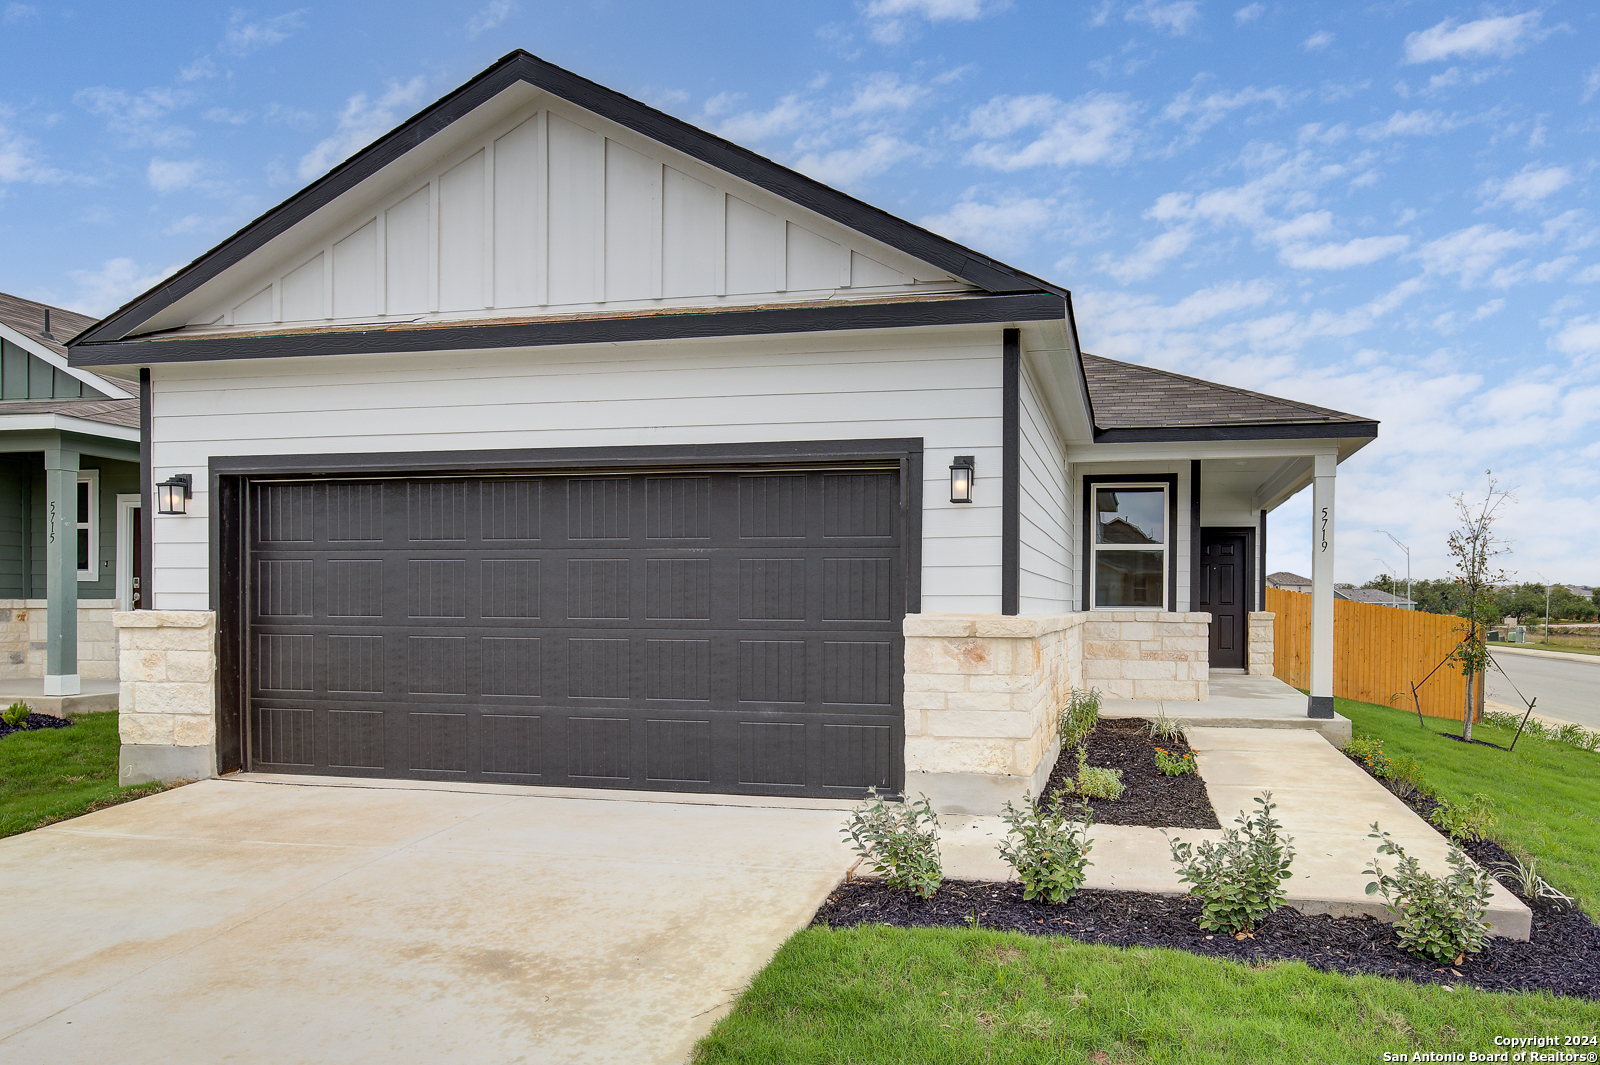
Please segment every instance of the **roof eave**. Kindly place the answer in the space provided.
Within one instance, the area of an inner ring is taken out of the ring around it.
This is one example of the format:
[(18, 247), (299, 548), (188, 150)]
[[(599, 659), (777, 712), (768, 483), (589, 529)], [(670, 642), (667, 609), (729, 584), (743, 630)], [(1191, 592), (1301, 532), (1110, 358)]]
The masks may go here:
[(1377, 437), (1379, 424), (1376, 420), (1333, 423), (1237, 424), (1233, 425), (1095, 428), (1095, 443), (1139, 443), (1314, 439), (1366, 442)]

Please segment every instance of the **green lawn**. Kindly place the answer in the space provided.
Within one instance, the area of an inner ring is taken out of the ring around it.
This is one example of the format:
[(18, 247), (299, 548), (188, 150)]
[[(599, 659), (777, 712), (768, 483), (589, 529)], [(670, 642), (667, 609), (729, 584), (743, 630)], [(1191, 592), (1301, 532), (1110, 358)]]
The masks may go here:
[(806, 929), (790, 939), (725, 1019), (697, 1047), (696, 1065), (732, 1063), (798, 1063), (960, 1065), (971, 1063), (1137, 1062), (1148, 1063), (1375, 1062), (1387, 1051), (1492, 1052), (1494, 1036), (1600, 1032), (1600, 1004), (1539, 994), (1506, 994), (1319, 973), (1297, 962), (1254, 967), (1167, 950), (1123, 949), (1080, 944), (1066, 938), (959, 930), (907, 930), (865, 926), (846, 930)]
[[(1439, 735), (1446, 732), (1459, 734), (1461, 723), (1426, 717), (1421, 728), (1416, 715), (1381, 706), (1337, 699), (1336, 711), (1352, 719), (1357, 736), (1381, 737), (1388, 755), (1411, 755), (1421, 763), (1425, 782), (1441, 799), (1460, 800), (1481, 792), (1492, 799), (1499, 824), (1488, 834), (1509, 850), (1539, 858), (1541, 873), (1551, 884), (1578, 900), (1591, 917), (1600, 915), (1600, 771), (1600, 754), (1523, 734), (1513, 754), (1480, 745), (1466, 745)], [(1513, 731), (1480, 724), (1474, 728), (1474, 736), (1509, 747)]]
[(124, 788), (118, 786), (118, 714), (96, 713), (79, 717), (70, 728), (17, 732), (0, 739), (0, 837), (13, 835), (105, 807), (165, 790), (165, 784), (153, 783)]

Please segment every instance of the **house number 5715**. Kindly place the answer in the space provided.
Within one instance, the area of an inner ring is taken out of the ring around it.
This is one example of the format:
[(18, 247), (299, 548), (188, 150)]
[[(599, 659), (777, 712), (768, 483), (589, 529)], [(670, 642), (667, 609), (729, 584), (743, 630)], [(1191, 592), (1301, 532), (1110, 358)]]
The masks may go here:
[(1327, 537), (1329, 518), (1329, 508), (1325, 507), (1321, 509), (1321, 526), (1320, 551), (1327, 552), (1329, 544)]

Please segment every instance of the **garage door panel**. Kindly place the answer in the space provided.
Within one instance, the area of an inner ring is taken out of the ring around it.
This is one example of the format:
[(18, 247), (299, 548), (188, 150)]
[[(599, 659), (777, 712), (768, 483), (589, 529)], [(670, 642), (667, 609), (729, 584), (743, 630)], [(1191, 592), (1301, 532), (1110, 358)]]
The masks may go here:
[(891, 471), (748, 473), (687, 471), (621, 476), (562, 475), (270, 484), (252, 486), (247, 597), (251, 765), (284, 771), (679, 790), (847, 796), (900, 775), (903, 570), (898, 476)]

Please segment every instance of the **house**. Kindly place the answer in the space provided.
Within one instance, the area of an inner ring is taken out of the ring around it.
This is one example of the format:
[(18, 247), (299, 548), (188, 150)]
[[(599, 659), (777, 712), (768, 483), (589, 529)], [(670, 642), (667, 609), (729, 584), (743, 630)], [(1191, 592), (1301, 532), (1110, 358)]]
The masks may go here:
[(138, 398), (112, 380), (69, 364), (64, 341), (94, 323), (89, 317), (0, 293), (0, 695), (7, 703), (19, 698), (44, 711), (110, 709), (116, 704), (118, 655), (111, 614), (136, 604), (138, 577), (132, 546), (140, 531)]
[(1313, 580), (1288, 571), (1278, 571), (1268, 575), (1266, 579), (1269, 587), (1306, 594), (1311, 594)]
[(1389, 592), (1378, 589), (1335, 586), (1335, 598), (1403, 609), (1414, 609), (1414, 602), (1404, 597), (1399, 597)]
[(119, 615), (124, 650), (140, 670), (123, 688), (123, 781), (237, 770), (850, 798), (873, 785), (985, 810), (1044, 782), (1068, 688), (1091, 684), (1115, 698), (1205, 699), (1212, 668), (1246, 669), (1258, 638), (1268, 512), (1313, 482), (1317, 517), (1315, 671), (1307, 713), (1330, 718), (1335, 467), (1378, 433), (1373, 420), (1082, 353), (1067, 290), (929, 232), (529, 54), (516, 51), (73, 340), (72, 361), (138, 387), (147, 424), (145, 475), (162, 499), (147, 519), (146, 609)]

